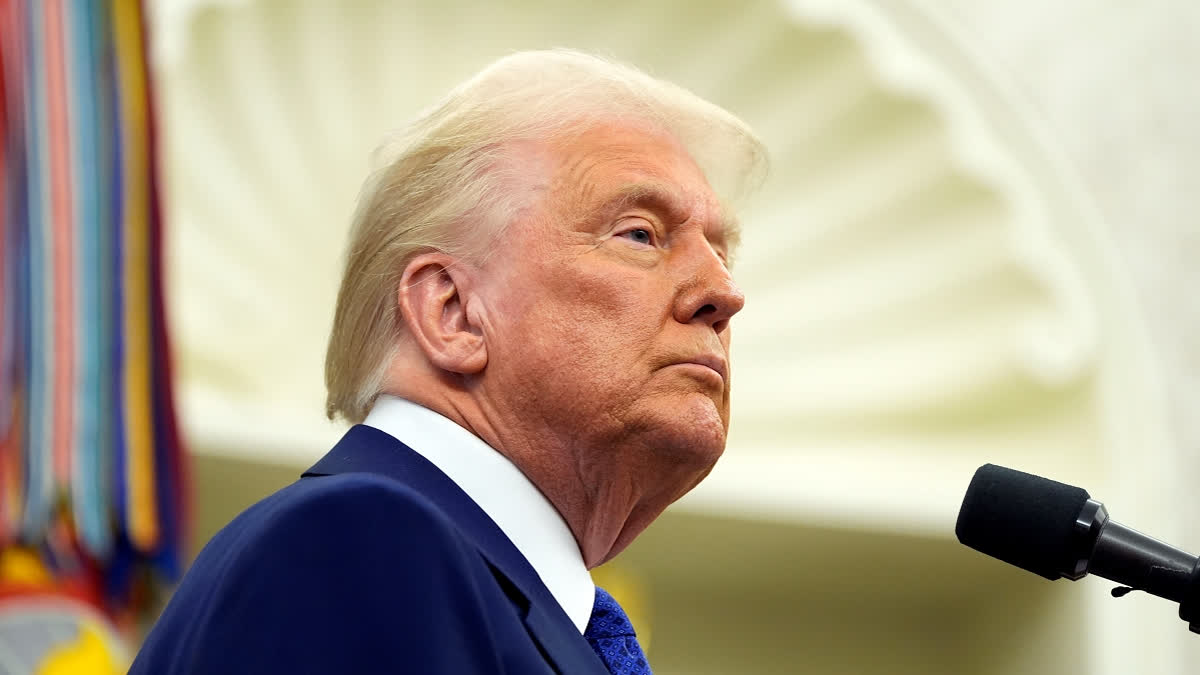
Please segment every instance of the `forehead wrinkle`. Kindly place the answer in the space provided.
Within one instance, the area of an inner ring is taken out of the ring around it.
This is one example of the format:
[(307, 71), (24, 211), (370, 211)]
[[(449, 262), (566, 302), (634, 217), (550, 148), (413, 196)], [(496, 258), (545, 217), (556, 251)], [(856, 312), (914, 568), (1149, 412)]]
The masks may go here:
[(584, 211), (575, 219), (583, 221), (590, 215), (585, 207), (591, 201), (598, 186), (595, 181), (588, 180), (589, 175), (603, 165), (602, 153), (590, 153), (573, 157), (565, 161), (555, 178), (553, 192), (559, 193), (559, 200), (571, 209)]
[(640, 168), (641, 160), (645, 160), (645, 152), (641, 149), (620, 144), (612, 144), (586, 152), (578, 153), (567, 151), (558, 175), (559, 184), (569, 186), (594, 185), (595, 181), (589, 181), (590, 175), (598, 171), (602, 172), (615, 166), (632, 165), (636, 168)]

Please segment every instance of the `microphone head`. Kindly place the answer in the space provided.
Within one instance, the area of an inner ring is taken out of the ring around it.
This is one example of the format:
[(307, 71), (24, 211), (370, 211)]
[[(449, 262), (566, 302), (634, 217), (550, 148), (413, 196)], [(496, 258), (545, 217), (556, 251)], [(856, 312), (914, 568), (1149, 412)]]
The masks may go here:
[(1075, 567), (1076, 549), (1073, 544), (1075, 523), (1090, 495), (1085, 490), (1034, 475), (990, 464), (978, 468), (967, 490), (959, 513), (955, 533), (962, 544), (1051, 580), (1056, 580)]

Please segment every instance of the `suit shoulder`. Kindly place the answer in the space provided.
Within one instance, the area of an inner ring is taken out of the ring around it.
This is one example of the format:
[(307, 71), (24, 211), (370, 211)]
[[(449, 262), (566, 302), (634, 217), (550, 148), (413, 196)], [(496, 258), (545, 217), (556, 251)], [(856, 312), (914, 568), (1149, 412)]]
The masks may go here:
[[(432, 663), (449, 658), (454, 664), (421, 672), (497, 672), (493, 648), (467, 649), (467, 642), (490, 632), (490, 617), (507, 610), (499, 596), (484, 589), (495, 581), (481, 557), (440, 509), (399, 482), (366, 473), (301, 479), (251, 507), (214, 538), (197, 559), (145, 643), (131, 673), (406, 672), (405, 659), (419, 657)], [(446, 626), (463, 627), (446, 633)]]
[(345, 474), (301, 479), (249, 508), (228, 525), (210, 544), (229, 549), (256, 548), (306, 540), (319, 539), (335, 545), (362, 546), (364, 537), (373, 546), (387, 547), (389, 542), (455, 543), (462, 539), (457, 528), (445, 514), (427, 498), (395, 480), (368, 473)]

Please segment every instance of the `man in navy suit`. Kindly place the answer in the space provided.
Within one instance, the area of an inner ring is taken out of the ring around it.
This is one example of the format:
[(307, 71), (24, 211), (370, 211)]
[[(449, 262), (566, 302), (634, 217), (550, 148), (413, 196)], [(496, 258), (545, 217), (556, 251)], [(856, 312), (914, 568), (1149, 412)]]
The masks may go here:
[(246, 510), (206, 545), (146, 641), (130, 672), (226, 675), (232, 673), (602, 674), (651, 672), (628, 620), (610, 596), (592, 584), (588, 570), (616, 556), (668, 506), (705, 477), (724, 450), (728, 424), (730, 319), (744, 304), (728, 268), (738, 234), (729, 206), (764, 167), (763, 148), (740, 120), (689, 93), (631, 68), (571, 50), (514, 53), (485, 69), (380, 147), (356, 212), (326, 362), (329, 414), (355, 423), (342, 440), (298, 481)]

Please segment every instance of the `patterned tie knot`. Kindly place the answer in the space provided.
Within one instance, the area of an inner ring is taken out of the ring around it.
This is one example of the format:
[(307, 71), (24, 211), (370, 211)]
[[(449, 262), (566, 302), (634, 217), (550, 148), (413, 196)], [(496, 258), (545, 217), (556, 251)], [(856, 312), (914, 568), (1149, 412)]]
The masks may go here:
[(594, 650), (613, 675), (651, 675), (651, 671), (645, 656), (636, 638), (636, 634), (628, 617), (612, 596), (597, 586), (593, 611), (584, 635)]
[(585, 634), (591, 639), (626, 637), (636, 637), (636, 633), (629, 619), (623, 610), (613, 597), (602, 588), (597, 587), (593, 611)]

